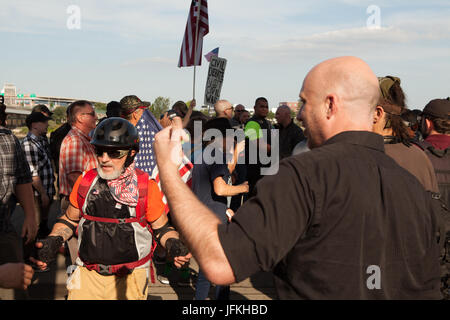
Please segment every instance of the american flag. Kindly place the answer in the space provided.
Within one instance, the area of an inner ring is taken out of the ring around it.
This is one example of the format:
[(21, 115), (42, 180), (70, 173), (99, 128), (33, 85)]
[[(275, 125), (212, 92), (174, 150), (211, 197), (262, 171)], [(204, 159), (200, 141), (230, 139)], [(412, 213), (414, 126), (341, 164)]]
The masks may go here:
[[(203, 44), (203, 38), (209, 31), (209, 24), (208, 15), (207, 0), (192, 0), (192, 1), (186, 27), (179, 60), (178, 67), (186, 67), (196, 65), (201, 65), (202, 50)], [(200, 20), (197, 39), (197, 49), (194, 51), (194, 45), (196, 37), (197, 23), (198, 20)], [(199, 2), (200, 4), (200, 19), (197, 18)], [(194, 54), (196, 55), (195, 60), (194, 59)]]
[(209, 62), (210, 62), (212, 57), (214, 56), (218, 56), (219, 52), (219, 47), (218, 47), (214, 49), (205, 55), (206, 60)]
[[(160, 131), (162, 127), (150, 111), (146, 109), (136, 126), (140, 138), (139, 147), (139, 152), (136, 156), (135, 161), (135, 166), (140, 169), (149, 174), (150, 177), (156, 180), (162, 195), (166, 214), (169, 210), (167, 200), (161, 190), (161, 186), (158, 168), (156, 164), (156, 158), (153, 152), (153, 145), (155, 134)], [(190, 188), (192, 181), (192, 175), (193, 165), (186, 156), (184, 157), (182, 163), (179, 168), (179, 172), (182, 179)]]

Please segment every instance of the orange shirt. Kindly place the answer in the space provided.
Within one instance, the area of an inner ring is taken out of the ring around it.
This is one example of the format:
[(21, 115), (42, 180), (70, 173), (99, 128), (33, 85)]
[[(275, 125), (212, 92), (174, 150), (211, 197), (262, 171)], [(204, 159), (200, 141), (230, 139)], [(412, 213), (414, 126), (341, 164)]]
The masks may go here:
[[(153, 222), (157, 220), (164, 212), (165, 205), (162, 200), (162, 196), (159, 188), (155, 180), (149, 178), (148, 185), (148, 201), (147, 205), (146, 218), (149, 223)], [(77, 180), (76, 180), (69, 198), (71, 205), (78, 209), (77, 194), (80, 183), (83, 176), (81, 174)]]

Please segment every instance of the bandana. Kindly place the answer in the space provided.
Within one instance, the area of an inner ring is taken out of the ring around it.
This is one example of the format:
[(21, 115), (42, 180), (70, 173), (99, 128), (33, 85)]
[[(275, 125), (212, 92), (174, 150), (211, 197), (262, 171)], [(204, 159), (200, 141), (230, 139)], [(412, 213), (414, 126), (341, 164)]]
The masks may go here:
[(128, 166), (124, 173), (116, 179), (106, 181), (109, 187), (114, 199), (118, 202), (131, 207), (136, 207), (138, 203), (138, 196), (139, 198), (138, 189), (138, 182), (137, 175), (135, 171), (135, 166), (134, 162), (129, 166)]

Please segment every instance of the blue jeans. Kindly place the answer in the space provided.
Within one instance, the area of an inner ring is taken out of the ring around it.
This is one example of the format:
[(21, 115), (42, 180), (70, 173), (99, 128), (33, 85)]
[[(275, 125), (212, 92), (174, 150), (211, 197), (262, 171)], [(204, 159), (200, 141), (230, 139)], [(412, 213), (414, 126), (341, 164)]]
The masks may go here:
[[(211, 284), (207, 278), (205, 276), (202, 270), (200, 268), (199, 272), (198, 277), (196, 284), (195, 300), (204, 300), (208, 297)], [(216, 286), (215, 295), (215, 300), (229, 300), (230, 286)]]

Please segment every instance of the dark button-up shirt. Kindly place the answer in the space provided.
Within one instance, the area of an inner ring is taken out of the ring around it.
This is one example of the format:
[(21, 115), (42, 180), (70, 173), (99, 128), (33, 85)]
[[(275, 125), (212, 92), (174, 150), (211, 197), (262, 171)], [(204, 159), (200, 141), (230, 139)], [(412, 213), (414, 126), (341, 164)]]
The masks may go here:
[(219, 226), (219, 238), (237, 281), (241, 281), (256, 272), (273, 270), (279, 298), (284, 299), (439, 299), (439, 249), (435, 238), (436, 226), (436, 210), (429, 195), (417, 179), (384, 153), (383, 137), (370, 132), (343, 132), (331, 138), (320, 148), (281, 161), (278, 175), (264, 177), (256, 186), (256, 196), (247, 201), (236, 213), (233, 224)]
[(298, 143), (305, 139), (302, 129), (298, 126), (291, 120), (288, 126), (284, 127), (280, 124), (276, 125), (276, 127), (279, 131), (279, 150), (280, 160), (285, 158), (291, 156), (293, 150)]

